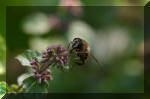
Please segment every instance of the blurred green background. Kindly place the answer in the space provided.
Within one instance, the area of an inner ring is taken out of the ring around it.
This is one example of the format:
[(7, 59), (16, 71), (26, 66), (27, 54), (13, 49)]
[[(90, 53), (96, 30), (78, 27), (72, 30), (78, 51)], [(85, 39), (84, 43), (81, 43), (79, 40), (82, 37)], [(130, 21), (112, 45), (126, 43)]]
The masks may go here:
[(5, 68), (6, 63), (5, 65), (6, 61), (5, 63), (6, 59), (6, 43), (4, 38), (1, 34), (0, 36), (0, 81), (5, 80), (3, 81), (7, 80), (5, 78), (6, 69)]
[[(128, 93), (132, 92), (135, 93), (144, 92), (144, 31), (144, 7), (132, 7), (98, 6), (80, 6), (85, 3), (79, 1), (77, 2), (61, 2), (60, 5), (78, 5), (75, 7), (65, 7), (53, 6), (49, 7), (43, 6), (36, 6), (32, 7), (26, 6), (19, 6), (15, 7), (11, 6), (7, 7), (6, 12), (6, 30), (7, 52), (7, 72), (6, 79), (8, 84), (17, 83), (17, 79), (21, 74), (26, 73), (27, 69), (25, 67), (21, 66), (15, 58), (19, 54), (25, 50), (30, 49), (40, 51), (44, 51), (47, 46), (55, 45), (60, 44), (65, 46), (75, 37), (79, 37), (85, 39), (89, 44), (93, 53), (103, 65), (103, 75), (98, 66), (92, 58), (89, 59), (87, 63), (83, 66), (77, 66), (73, 64), (73, 68), (71, 72), (63, 72), (52, 68), (52, 73), (54, 80), (50, 82), (50, 87), (49, 92), (56, 92), (60, 93), (64, 92), (93, 93)], [(1, 36), (0, 41), (4, 47), (0, 49), (5, 53), (5, 40), (3, 36)], [(5, 74), (5, 68), (2, 68), (0, 76), (3, 75), (0, 80), (5, 80), (4, 76)], [(2, 54), (3, 60), (0, 67), (5, 66), (4, 61), (5, 57)]]

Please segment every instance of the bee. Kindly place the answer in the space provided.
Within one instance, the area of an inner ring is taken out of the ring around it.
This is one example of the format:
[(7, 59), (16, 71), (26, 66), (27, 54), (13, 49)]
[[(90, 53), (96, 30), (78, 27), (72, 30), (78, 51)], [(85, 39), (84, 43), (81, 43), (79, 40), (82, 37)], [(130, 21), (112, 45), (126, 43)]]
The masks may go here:
[(77, 54), (77, 58), (75, 58), (80, 60), (80, 62), (75, 62), (75, 64), (80, 65), (84, 65), (87, 61), (90, 55), (94, 60), (95, 60), (98, 65), (102, 66), (102, 64), (100, 64), (98, 60), (96, 58), (91, 52), (89, 44), (84, 40), (80, 38), (74, 38), (73, 41), (72, 41), (69, 43), (67, 48), (69, 49), (71, 45), (71, 49), (69, 51), (70, 53), (74, 53)]

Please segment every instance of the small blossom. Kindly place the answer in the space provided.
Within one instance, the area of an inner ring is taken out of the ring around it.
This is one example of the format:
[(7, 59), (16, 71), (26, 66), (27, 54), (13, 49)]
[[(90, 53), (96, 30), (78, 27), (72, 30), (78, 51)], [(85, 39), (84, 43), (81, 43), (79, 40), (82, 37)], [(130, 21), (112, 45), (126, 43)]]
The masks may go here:
[(60, 28), (61, 24), (61, 21), (59, 17), (55, 15), (54, 15), (50, 17), (50, 21), (51, 27), (55, 29)]
[(37, 79), (38, 79), (42, 76), (38, 73), (33, 76)]
[(62, 8), (66, 9), (70, 14), (76, 17), (77, 17), (81, 16), (82, 12), (82, 8), (81, 7), (82, 5), (80, 0), (61, 0), (60, 2), (60, 6), (62, 6)]
[(37, 60), (35, 58), (29, 63), (33, 66), (38, 66)]
[(54, 59), (53, 55), (52, 58), (51, 56), (49, 60), (52, 61)]
[(37, 70), (35, 70), (33, 71), (35, 75), (38, 74)]
[(46, 73), (49, 74), (51, 73), (51, 70), (50, 69), (46, 69)]
[[(51, 48), (49, 46), (47, 49), (48, 54), (49, 53), (51, 52)], [(45, 53), (47, 54), (46, 51)]]
[(56, 60), (59, 60), (59, 57), (56, 56)]
[(42, 58), (44, 58), (48, 57), (48, 54), (45, 52), (42, 53)]
[(37, 66), (32, 65), (33, 70), (34, 69), (37, 69)]

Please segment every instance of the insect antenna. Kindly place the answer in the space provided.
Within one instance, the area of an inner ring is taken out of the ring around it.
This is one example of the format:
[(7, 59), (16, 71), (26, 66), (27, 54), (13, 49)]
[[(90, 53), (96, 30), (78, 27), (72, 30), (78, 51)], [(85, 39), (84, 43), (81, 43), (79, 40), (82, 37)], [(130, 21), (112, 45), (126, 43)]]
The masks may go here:
[(104, 69), (102, 68), (103, 64), (99, 62), (95, 56), (91, 53), (90, 54), (90, 55), (100, 67), (101, 70)]
[(71, 40), (67, 46), (67, 48), (68, 50), (73, 42)]

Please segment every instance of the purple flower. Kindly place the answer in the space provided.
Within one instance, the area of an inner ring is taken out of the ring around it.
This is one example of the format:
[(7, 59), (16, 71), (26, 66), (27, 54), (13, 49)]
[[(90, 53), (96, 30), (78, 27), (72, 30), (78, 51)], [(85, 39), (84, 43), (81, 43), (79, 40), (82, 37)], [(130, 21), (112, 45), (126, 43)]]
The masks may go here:
[(34, 78), (38, 80), (39, 83), (46, 82), (50, 80), (53, 80), (53, 77), (51, 75), (51, 69), (50, 71), (49, 66), (53, 65), (57, 67), (58, 68), (60, 68), (68, 64), (68, 61), (69, 53), (66, 48), (64, 48), (59, 45), (58, 46), (54, 46), (48, 47), (46, 51), (43, 52), (41, 58), (42, 56), (42, 60), (43, 61), (39, 62), (38, 61), (36, 58), (32, 59), (31, 63), (30, 63), (32, 67), (34, 70)]
[(48, 59), (51, 61), (53, 61), (54, 57), (53, 56)]
[(35, 57), (30, 63), (32, 66), (38, 66), (38, 63)]
[(51, 73), (51, 70), (50, 69), (46, 69), (46, 73), (49, 74)]
[[(48, 57), (45, 58), (49, 61), (51, 61), (51, 63), (53, 63), (57, 66), (55, 67), (59, 67), (64, 66), (68, 64), (68, 61), (69, 53), (66, 48), (61, 47), (61, 45), (56, 45), (58, 46), (52, 46), (47, 48), (47, 52), (45, 53), (44, 51), (44, 56), (46, 53)], [(59, 65), (59, 66), (56, 65), (60, 64)]]
[(33, 76), (37, 79), (38, 79), (42, 76), (38, 73)]

